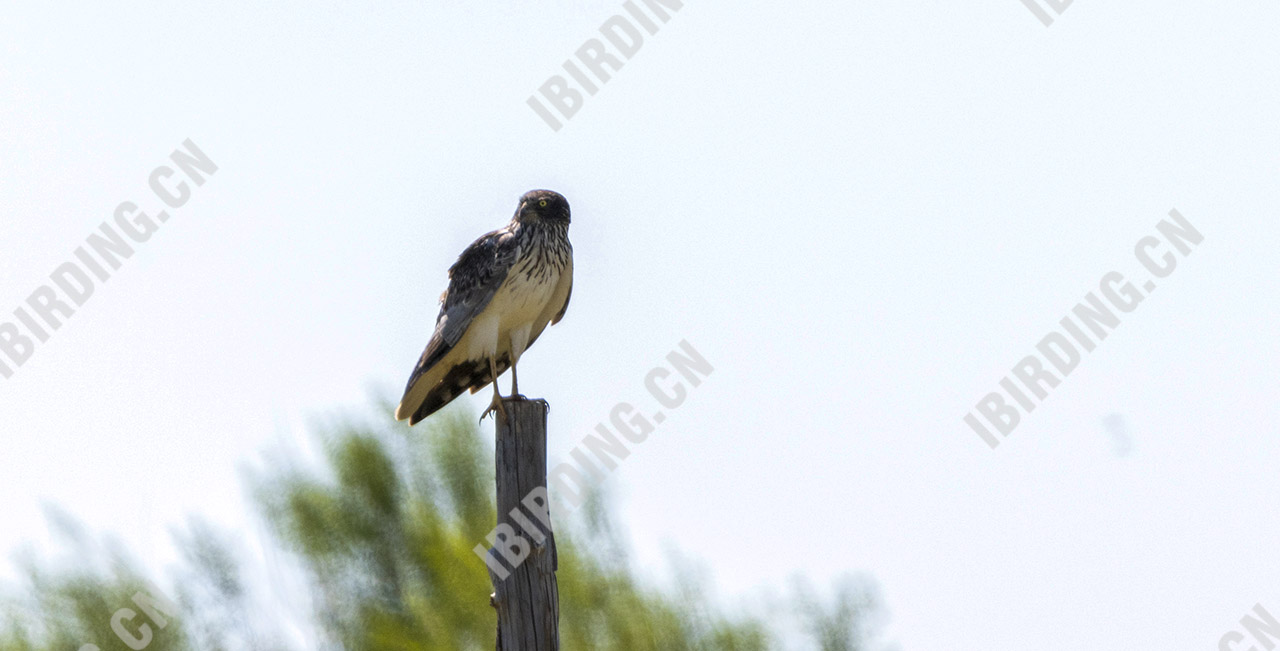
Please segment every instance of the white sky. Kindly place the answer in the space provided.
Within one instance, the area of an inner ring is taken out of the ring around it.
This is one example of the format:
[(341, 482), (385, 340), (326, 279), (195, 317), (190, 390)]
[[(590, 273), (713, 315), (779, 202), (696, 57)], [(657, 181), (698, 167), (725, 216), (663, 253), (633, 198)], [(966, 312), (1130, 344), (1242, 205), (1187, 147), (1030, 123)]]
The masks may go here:
[[(1278, 383), (1276, 250), (1280, 243), (1280, 8), (1274, 2), (1076, 2), (1047, 29), (1017, 0), (978, 3), (886, 2), (795, 4), (692, 0), (557, 134), (524, 102), (622, 3), (582, 0), (493, 7), (391, 2), (369, 10), (350, 3), (225, 3), (211, 7), (10, 5), (0, 26), (0, 312), (7, 316), (123, 199), (154, 205), (146, 175), (190, 136), (221, 169), (11, 380), (1, 380), (0, 550), (46, 535), (40, 503), (56, 503), (161, 566), (170, 555), (168, 529), (197, 512), (226, 527), (252, 528), (241, 471), (279, 440), (303, 439), (317, 418), (364, 405), (370, 386), (399, 390), (428, 336), (448, 264), (474, 237), (506, 222), (520, 193), (541, 186), (562, 191), (573, 204), (576, 284), (567, 319), (547, 332), (521, 364), (522, 389), (552, 401), (552, 456), (562, 456), (621, 400), (644, 401), (643, 374), (687, 338), (717, 370), (609, 480), (642, 564), (662, 569), (667, 544), (706, 563), (729, 604), (802, 573), (823, 584), (842, 571), (868, 571), (882, 584), (891, 619), (888, 637), (908, 650), (1209, 649), (1258, 601), (1280, 612)], [(1141, 276), (1131, 249), (1175, 206), (1205, 235), (1205, 242), (994, 452), (960, 420), (1108, 270)], [(1105, 419), (1122, 414), (1134, 449), (1119, 457)]]

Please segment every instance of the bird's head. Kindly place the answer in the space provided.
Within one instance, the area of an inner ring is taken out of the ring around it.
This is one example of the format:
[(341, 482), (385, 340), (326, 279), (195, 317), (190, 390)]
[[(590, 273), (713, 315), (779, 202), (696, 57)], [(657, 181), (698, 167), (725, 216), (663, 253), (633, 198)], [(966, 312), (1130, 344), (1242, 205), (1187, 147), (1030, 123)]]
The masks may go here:
[(561, 222), (566, 224), (570, 222), (570, 206), (566, 199), (558, 193), (550, 190), (534, 190), (524, 194), (521, 198), (515, 217), (516, 221), (543, 220), (550, 222)]

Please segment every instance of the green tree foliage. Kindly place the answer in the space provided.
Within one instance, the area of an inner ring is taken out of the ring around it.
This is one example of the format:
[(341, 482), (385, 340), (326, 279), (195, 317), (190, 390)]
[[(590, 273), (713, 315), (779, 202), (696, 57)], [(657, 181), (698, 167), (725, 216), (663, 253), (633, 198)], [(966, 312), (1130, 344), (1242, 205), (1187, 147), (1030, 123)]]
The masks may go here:
[[(279, 546), (296, 559), (309, 589), (309, 628), (321, 647), (354, 651), (460, 651), (493, 649), (497, 618), (487, 602), (492, 589), (484, 565), (473, 551), (495, 523), (492, 454), (471, 418), (450, 409), (414, 431), (392, 421), (342, 424), (323, 437), (325, 457), (319, 467), (307, 467), (295, 457), (270, 464), (251, 479), (257, 501)], [(557, 520), (562, 648), (569, 650), (683, 651), (704, 650), (748, 651), (784, 648), (773, 621), (757, 616), (724, 614), (694, 578), (663, 591), (638, 579), (598, 492), (579, 513)], [(64, 568), (53, 572), (32, 559), (25, 564), (28, 588), (5, 609), (7, 628), (0, 628), (0, 650), (45, 651), (76, 649), (91, 641), (105, 651), (129, 649), (111, 630), (111, 617), (147, 585), (137, 565), (118, 553), (101, 563), (81, 548), (74, 562), (44, 563)], [(150, 650), (284, 648), (278, 631), (255, 631), (243, 572), (225, 539), (197, 520), (175, 538), (184, 556), (175, 597), (179, 611), (163, 630), (154, 627)], [(810, 647), (828, 651), (868, 650), (868, 617), (878, 610), (872, 591), (859, 581), (841, 586), (834, 605), (826, 606), (803, 586), (789, 610), (798, 614)], [(78, 533), (72, 546), (88, 547)]]
[(133, 611), (118, 623), (134, 640), (147, 641), (146, 648), (156, 651), (175, 651), (193, 648), (183, 626), (177, 625), (164, 613), (173, 613), (173, 606), (161, 610), (161, 616), (166, 622), (164, 629), (152, 624), (144, 631), (137, 625), (148, 621), (135, 596), (168, 598), (137, 569), (138, 564), (115, 546), (97, 546), (69, 517), (51, 510), (48, 515), (59, 543), (65, 550), (65, 558), (41, 559), (30, 549), (21, 553), (19, 563), (28, 584), (24, 595), (10, 598), (0, 618), (0, 649), (30, 651), (77, 650), (92, 642), (102, 651), (129, 651), (131, 647), (112, 630), (113, 618), (123, 607)]

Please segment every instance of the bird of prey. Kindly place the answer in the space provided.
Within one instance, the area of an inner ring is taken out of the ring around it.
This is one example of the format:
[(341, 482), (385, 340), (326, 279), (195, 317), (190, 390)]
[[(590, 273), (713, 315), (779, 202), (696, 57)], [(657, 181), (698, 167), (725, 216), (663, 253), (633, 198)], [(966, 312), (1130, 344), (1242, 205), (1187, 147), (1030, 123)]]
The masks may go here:
[(496, 379), (510, 367), (512, 374), (512, 397), (520, 398), (515, 368), (523, 352), (536, 341), (548, 324), (558, 323), (565, 313), (571, 295), (573, 270), (572, 249), (568, 236), (571, 209), (564, 196), (549, 190), (532, 190), (521, 197), (514, 216), (506, 226), (482, 236), (465, 249), (449, 270), (449, 286), (440, 299), (441, 307), (432, 336), (411, 375), (395, 416), (414, 425), (444, 406), (468, 389), (474, 394), (492, 381), (495, 393), (485, 416), (498, 410), (506, 417)]

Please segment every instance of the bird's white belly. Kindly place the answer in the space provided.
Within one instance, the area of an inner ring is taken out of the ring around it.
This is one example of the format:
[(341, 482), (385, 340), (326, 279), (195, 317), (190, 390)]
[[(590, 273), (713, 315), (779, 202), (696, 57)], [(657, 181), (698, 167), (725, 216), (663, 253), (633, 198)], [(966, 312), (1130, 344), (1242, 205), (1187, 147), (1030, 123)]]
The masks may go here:
[(513, 360), (523, 353), (532, 330), (545, 324), (536, 323), (544, 313), (555, 292), (561, 274), (555, 271), (541, 276), (525, 274), (524, 264), (517, 264), (511, 271), (510, 275), (469, 329), (468, 358), (479, 359), (507, 353)]

